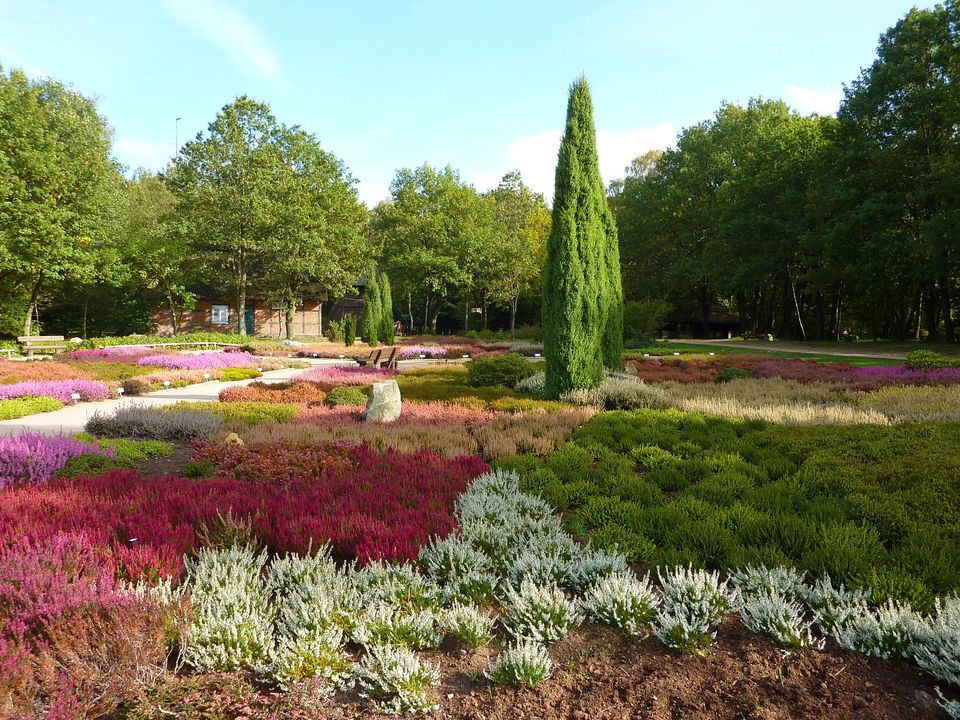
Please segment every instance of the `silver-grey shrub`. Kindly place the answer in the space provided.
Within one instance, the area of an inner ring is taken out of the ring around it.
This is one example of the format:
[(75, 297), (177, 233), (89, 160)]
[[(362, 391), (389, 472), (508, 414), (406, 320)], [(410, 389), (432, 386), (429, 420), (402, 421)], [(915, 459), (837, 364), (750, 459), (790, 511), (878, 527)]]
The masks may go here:
[(772, 638), (778, 645), (792, 651), (798, 651), (808, 647), (824, 648), (824, 640), (814, 638), (811, 629), (814, 621), (805, 619), (803, 605), (773, 589), (763, 588), (749, 593), (743, 596), (740, 608), (741, 619), (745, 626), (752, 631)]
[(575, 603), (566, 596), (560, 588), (555, 585), (538, 585), (525, 579), (517, 590), (507, 587), (505, 594), (505, 614), (504, 621), (507, 628), (517, 639), (529, 639), (542, 644), (550, 644), (562, 639), (568, 632), (580, 624), (583, 618)]
[(514, 685), (521, 688), (535, 688), (545, 680), (549, 678), (552, 670), (552, 662), (545, 647), (530, 640), (522, 640), (504, 650), (497, 660), (486, 672), (487, 677), (497, 683)]
[(915, 655), (917, 663), (928, 672), (939, 680), (960, 686), (960, 597), (955, 595), (936, 600), (935, 612), (926, 620), (922, 634), (916, 648)]
[(651, 587), (647, 575), (641, 581), (629, 571), (601, 576), (586, 591), (582, 602), (582, 606), (590, 620), (618, 628), (632, 636), (642, 636), (656, 616), (656, 609), (660, 603), (659, 597)]
[(804, 573), (794, 568), (778, 566), (773, 568), (748, 566), (747, 568), (733, 571), (729, 576), (730, 583), (738, 592), (742, 598), (758, 595), (775, 594), (794, 602), (806, 599), (806, 590)]
[(487, 612), (481, 610), (474, 606), (457, 604), (445, 612), (442, 619), (442, 625), (445, 631), (461, 644), (471, 648), (478, 648), (487, 644), (493, 639), (494, 617)]
[(561, 399), (578, 405), (593, 406), (608, 410), (662, 409), (666, 404), (664, 391), (658, 387), (633, 379), (615, 376), (606, 376), (599, 386), (589, 389), (574, 389), (564, 394)]
[(272, 645), (273, 616), (267, 589), (262, 576), (267, 552), (256, 554), (248, 546), (202, 550), (196, 560), (187, 560), (185, 564), (191, 595), (193, 622), (184, 637), (183, 660), (199, 671), (226, 671), (257, 667), (267, 661)]
[(407, 649), (384, 646), (370, 648), (358, 671), (360, 683), (363, 688), (362, 695), (373, 700), (378, 710), (388, 714), (408, 714), (429, 712), (436, 708), (427, 694), (427, 688), (438, 684), (440, 676), (439, 669), (430, 664), (423, 664), (415, 653)]
[(875, 610), (867, 610), (847, 620), (837, 631), (836, 638), (842, 647), (864, 654), (888, 660), (911, 660), (924, 637), (925, 627), (921, 617), (908, 606), (889, 600), (885, 604)]
[(184, 442), (209, 439), (223, 427), (223, 419), (209, 412), (179, 411), (167, 411), (157, 408), (136, 405), (118, 409), (113, 416), (97, 412), (87, 422), (85, 428), (87, 432), (99, 437), (119, 437), (139, 439), (152, 439), (170, 442)]
[(823, 576), (814, 582), (813, 586), (804, 586), (804, 601), (814, 611), (817, 624), (823, 633), (834, 636), (853, 619), (867, 612), (869, 592), (865, 590), (847, 590), (842, 583), (835, 587), (829, 576)]

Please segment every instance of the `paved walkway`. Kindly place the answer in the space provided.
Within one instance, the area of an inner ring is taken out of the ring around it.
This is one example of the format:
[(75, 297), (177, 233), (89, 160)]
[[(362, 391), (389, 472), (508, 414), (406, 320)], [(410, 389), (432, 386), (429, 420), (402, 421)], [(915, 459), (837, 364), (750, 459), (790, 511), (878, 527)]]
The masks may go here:
[(837, 343), (836, 348), (820, 346), (815, 347), (807, 346), (800, 342), (780, 341), (771, 342), (757, 341), (751, 341), (679, 339), (673, 339), (668, 342), (679, 344), (712, 345), (731, 348), (803, 354), (826, 355), (875, 359), (905, 359), (905, 353), (896, 351), (883, 352), (853, 349), (847, 344)]
[[(183, 401), (217, 401), (221, 390), (228, 387), (243, 386), (255, 381), (251, 379), (231, 382), (210, 381), (179, 388), (171, 388), (139, 396), (93, 402), (82, 402), (53, 411), (0, 422), (0, 436), (32, 432), (48, 435), (71, 434), (82, 431), (88, 419), (96, 413), (113, 414), (119, 409), (133, 405), (146, 406), (161, 406)], [(259, 381), (269, 383), (284, 382), (308, 370), (306, 369), (282, 369), (264, 372)], [(309, 359), (310, 366), (354, 365), (353, 361), (314, 359)]]

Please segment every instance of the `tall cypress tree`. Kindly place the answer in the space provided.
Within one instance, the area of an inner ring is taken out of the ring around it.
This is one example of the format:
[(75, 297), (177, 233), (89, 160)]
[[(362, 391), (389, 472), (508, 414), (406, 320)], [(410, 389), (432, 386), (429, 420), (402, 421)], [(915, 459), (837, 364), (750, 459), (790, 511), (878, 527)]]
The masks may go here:
[[(548, 255), (543, 294), (543, 324), (546, 361), (546, 394), (554, 398), (571, 389), (595, 387), (602, 379), (604, 360), (616, 353), (619, 367), (619, 346), (607, 345), (604, 339), (622, 319), (622, 315), (610, 312), (614, 297), (620, 296), (619, 263), (613, 220), (607, 204), (599, 167), (591, 97), (586, 79), (580, 76), (570, 89), (565, 130), (560, 149), (556, 171), (552, 229), (548, 242)], [(610, 278), (615, 264), (616, 283)], [(622, 345), (622, 329), (617, 340)]]
[(382, 273), (378, 280), (380, 292), (380, 314), (381, 312), (379, 335), (381, 341), (388, 345), (393, 345), (395, 340), (395, 331), (393, 310), (392, 303), (392, 292), (390, 282), (386, 273)]
[(377, 276), (376, 269), (371, 267), (367, 275), (367, 282), (364, 294), (364, 307), (362, 318), (361, 336), (365, 342), (372, 346), (377, 346), (381, 314), (380, 305), (380, 291)]

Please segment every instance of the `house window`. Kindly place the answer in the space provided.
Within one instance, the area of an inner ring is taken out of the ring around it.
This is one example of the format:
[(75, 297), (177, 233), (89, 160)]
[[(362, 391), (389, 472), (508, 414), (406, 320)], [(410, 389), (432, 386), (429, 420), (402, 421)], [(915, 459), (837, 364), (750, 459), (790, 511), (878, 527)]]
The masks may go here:
[(211, 323), (217, 325), (225, 325), (229, 324), (229, 309), (228, 305), (211, 305)]

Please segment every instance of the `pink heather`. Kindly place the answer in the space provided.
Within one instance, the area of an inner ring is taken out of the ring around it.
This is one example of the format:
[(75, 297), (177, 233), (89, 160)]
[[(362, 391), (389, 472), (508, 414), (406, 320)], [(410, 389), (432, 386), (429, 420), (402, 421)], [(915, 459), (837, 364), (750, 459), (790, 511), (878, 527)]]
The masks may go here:
[(29, 433), (16, 436), (8, 436), (0, 438), (0, 488), (15, 484), (26, 483), (37, 485), (47, 481), (51, 476), (63, 467), (70, 458), (85, 454), (96, 454), (111, 457), (115, 454), (112, 449), (87, 444), (66, 436), (47, 436)]
[(0, 400), (4, 400), (27, 396), (44, 397), (50, 397), (65, 403), (73, 402), (72, 393), (80, 393), (81, 400), (88, 401), (102, 400), (109, 398), (109, 392), (106, 385), (100, 382), (89, 380), (59, 380), (55, 381), (29, 381), (0, 386)]
[(234, 352), (228, 353), (219, 352), (191, 355), (159, 354), (143, 356), (136, 362), (140, 366), (158, 366), (170, 369), (181, 369), (190, 370), (255, 366), (263, 360), (245, 352)]

